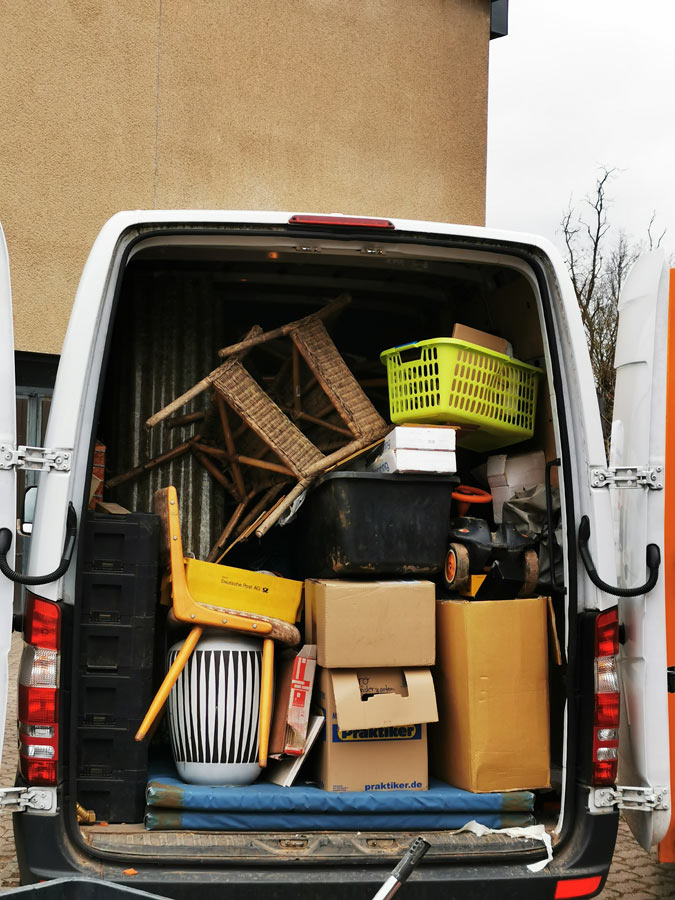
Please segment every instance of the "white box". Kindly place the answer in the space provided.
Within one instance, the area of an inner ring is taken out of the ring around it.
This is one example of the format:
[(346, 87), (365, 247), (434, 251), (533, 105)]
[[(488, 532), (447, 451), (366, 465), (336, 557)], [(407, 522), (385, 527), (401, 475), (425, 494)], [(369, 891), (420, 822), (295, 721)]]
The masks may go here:
[(397, 449), (383, 451), (368, 467), (368, 471), (382, 473), (418, 473), (451, 474), (456, 472), (456, 455), (454, 451), (440, 450), (427, 450)]
[(396, 426), (385, 438), (381, 449), (382, 451), (406, 449), (415, 450), (433, 450), (454, 451), (456, 447), (456, 428), (449, 426), (432, 426), (426, 425), (420, 426), (408, 425), (406, 426)]
[(502, 520), (502, 508), (504, 503), (518, 491), (532, 488), (545, 482), (545, 473), (546, 463), (544, 451), (537, 451), (532, 453), (508, 456), (501, 454), (488, 457), (487, 464), (487, 477), (493, 499), (493, 511), (495, 523), (499, 524)]

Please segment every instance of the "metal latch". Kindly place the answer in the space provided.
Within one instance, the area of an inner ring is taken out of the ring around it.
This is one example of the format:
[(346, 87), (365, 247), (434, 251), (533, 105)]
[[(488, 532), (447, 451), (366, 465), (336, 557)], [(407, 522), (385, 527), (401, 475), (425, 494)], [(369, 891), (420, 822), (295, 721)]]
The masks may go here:
[(45, 471), (52, 469), (59, 471), (70, 471), (72, 452), (68, 450), (58, 449), (54, 450), (37, 447), (20, 446), (16, 449), (12, 445), (0, 444), (0, 469), (8, 469), (15, 468), (20, 470), (39, 471)]
[(592, 467), (590, 473), (591, 487), (596, 488), (608, 487), (625, 488), (633, 488), (644, 487), (654, 490), (663, 490), (663, 468), (659, 466), (618, 466), (616, 467)]
[(615, 807), (621, 809), (648, 811), (653, 810), (665, 810), (670, 808), (669, 795), (669, 789), (665, 787), (638, 787), (619, 786), (615, 787), (601, 788), (595, 790), (593, 798), (595, 808), (599, 809)]
[(44, 788), (8, 787), (10, 788), (0, 788), (0, 811), (5, 812), (21, 812), (27, 809), (43, 811), (49, 811), (55, 808), (55, 789)]

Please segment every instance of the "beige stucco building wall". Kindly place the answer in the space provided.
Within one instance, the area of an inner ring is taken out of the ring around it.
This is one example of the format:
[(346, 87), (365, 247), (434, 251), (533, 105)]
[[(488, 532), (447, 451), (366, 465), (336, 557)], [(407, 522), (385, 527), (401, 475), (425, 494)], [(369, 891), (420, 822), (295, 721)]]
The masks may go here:
[(0, 32), (3, 36), (3, 89), (0, 93), (0, 213), (10, 253), (15, 309), (15, 339), (18, 350), (59, 353), (79, 275), (96, 232), (111, 213), (124, 208), (216, 208), (281, 209), (411, 217), (481, 224), (484, 217), (490, 0), (76, 0), (6, 0), (0, 6)]

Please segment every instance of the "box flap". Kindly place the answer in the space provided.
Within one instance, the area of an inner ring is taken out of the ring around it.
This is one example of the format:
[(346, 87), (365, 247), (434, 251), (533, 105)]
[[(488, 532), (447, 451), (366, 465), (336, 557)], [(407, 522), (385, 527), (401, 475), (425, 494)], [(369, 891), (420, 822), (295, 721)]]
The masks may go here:
[(510, 355), (510, 347), (507, 340), (492, 334), (457, 323), (455, 323), (452, 333), (452, 338), (465, 341), (505, 355)]
[(352, 730), (423, 723), (437, 721), (438, 717), (433, 680), (429, 669), (365, 669), (361, 670), (332, 670), (330, 674), (339, 729)]

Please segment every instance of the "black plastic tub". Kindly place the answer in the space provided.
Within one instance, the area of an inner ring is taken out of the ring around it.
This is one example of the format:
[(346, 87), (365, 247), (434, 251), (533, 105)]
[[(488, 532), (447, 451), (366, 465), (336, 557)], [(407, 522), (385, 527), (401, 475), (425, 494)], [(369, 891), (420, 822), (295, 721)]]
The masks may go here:
[(326, 474), (308, 492), (298, 514), (294, 532), (295, 566), (306, 577), (329, 578), (375, 576), (431, 576), (441, 571), (447, 548), (452, 489), (460, 482), (457, 476), (407, 475), (347, 471)]

